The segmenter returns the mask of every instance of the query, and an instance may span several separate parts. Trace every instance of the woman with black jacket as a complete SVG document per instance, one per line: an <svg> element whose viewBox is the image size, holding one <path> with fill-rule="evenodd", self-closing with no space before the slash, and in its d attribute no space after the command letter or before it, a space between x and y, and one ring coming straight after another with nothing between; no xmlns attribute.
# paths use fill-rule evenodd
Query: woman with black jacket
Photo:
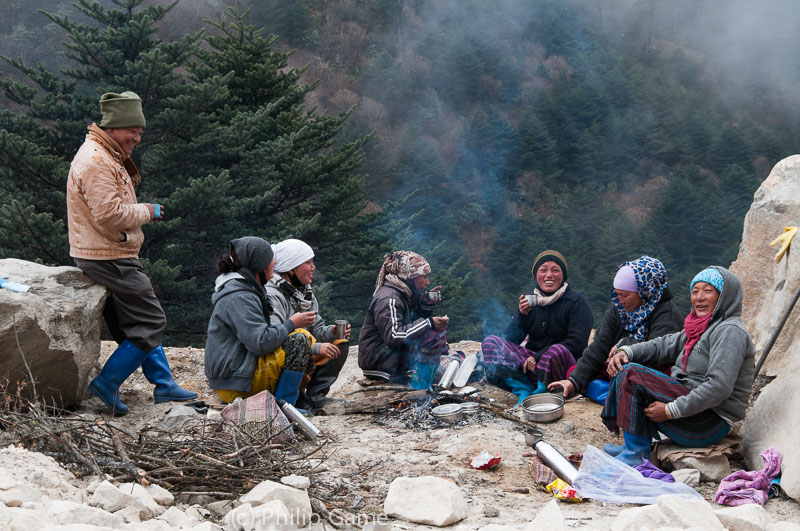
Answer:
<svg viewBox="0 0 800 531"><path fill-rule="evenodd" d="M669 287L667 272L661 261L648 256L643 256L620 266L614 279L611 295L612 300L595 332L594 340L585 350L567 379L553 382L547 387L552 390L562 388L565 397L577 392L585 393L589 382L598 378L609 379L605 369L606 362L620 346L630 345L679 331L683 324L683 317L674 302Z"/></svg>

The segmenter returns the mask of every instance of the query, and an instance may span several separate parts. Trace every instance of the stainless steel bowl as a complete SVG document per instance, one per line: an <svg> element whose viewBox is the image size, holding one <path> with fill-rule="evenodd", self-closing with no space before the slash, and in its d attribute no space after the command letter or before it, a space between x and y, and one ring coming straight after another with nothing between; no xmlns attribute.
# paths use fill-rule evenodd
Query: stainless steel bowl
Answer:
<svg viewBox="0 0 800 531"><path fill-rule="evenodd" d="M464 414L461 404L445 404L436 407L431 411L432 416L440 420L450 423L454 423L462 419Z"/></svg>
<svg viewBox="0 0 800 531"><path fill-rule="evenodd" d="M522 405L523 416L527 421L536 422L550 422L558 419L563 416L564 404L564 399L561 394L547 393L543 393L530 396L523 400Z"/></svg>

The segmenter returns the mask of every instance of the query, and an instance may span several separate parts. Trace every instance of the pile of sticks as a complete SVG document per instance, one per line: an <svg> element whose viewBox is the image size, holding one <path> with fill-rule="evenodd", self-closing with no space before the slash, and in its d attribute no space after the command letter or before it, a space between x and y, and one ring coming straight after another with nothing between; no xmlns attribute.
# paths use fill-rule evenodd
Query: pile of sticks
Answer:
<svg viewBox="0 0 800 531"><path fill-rule="evenodd" d="M310 459L313 454L317 466L324 455L321 451L324 445L284 445L273 442L272 437L232 426L226 431L221 430L219 424L202 422L176 431L165 431L149 425L140 433L133 433L118 423L109 419L77 415L0 390L0 446L16 445L51 456L77 476L95 475L119 482L135 481L144 485L154 483L175 493L208 495L223 499L232 499L267 479L277 481L288 474L309 475L313 466Z"/></svg>

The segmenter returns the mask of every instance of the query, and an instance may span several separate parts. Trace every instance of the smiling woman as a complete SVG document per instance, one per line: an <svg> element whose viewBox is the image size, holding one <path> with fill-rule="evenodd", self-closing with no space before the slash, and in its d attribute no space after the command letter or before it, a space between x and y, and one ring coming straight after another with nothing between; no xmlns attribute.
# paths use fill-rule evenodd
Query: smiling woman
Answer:
<svg viewBox="0 0 800 531"><path fill-rule="evenodd" d="M566 260L558 251L548 250L537 255L532 268L532 275L536 283L532 295L520 295L518 302L518 312L506 328L502 337L491 335L483 339L482 348L487 376L492 383L517 394L521 400L531 394L546 391L546 385L552 381L565 379L569 368L573 366L587 345L592 325L592 313L582 294L567 284L568 270Z"/></svg>
<svg viewBox="0 0 800 531"><path fill-rule="evenodd" d="M639 344L620 347L609 362L609 373L614 375L602 415L604 424L612 431L623 430L625 446L606 445L605 450L631 466L649 457L651 438L662 432L679 445L690 447L705 447L721 440L729 431L732 425L743 418L751 391L754 374L754 346L741 318L742 288L739 278L725 268L712 266L696 274L690 285L693 310L687 317L682 331ZM650 368L671 364L671 376Z"/></svg>

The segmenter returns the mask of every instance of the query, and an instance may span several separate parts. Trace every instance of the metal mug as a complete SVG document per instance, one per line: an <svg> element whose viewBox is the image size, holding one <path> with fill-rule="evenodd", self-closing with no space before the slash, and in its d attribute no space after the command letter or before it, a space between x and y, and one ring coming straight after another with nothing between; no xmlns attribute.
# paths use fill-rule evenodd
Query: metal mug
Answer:
<svg viewBox="0 0 800 531"><path fill-rule="evenodd" d="M344 339L348 323L348 321L344 320L335 320L335 329L334 331L336 339Z"/></svg>
<svg viewBox="0 0 800 531"><path fill-rule="evenodd" d="M526 298L528 302L530 307L532 308L537 305L538 297L536 294L528 294L524 296Z"/></svg>
<svg viewBox="0 0 800 531"><path fill-rule="evenodd" d="M440 302L442 300L442 296L440 291L436 290L437 291L429 291L425 294L429 302L434 303Z"/></svg>

